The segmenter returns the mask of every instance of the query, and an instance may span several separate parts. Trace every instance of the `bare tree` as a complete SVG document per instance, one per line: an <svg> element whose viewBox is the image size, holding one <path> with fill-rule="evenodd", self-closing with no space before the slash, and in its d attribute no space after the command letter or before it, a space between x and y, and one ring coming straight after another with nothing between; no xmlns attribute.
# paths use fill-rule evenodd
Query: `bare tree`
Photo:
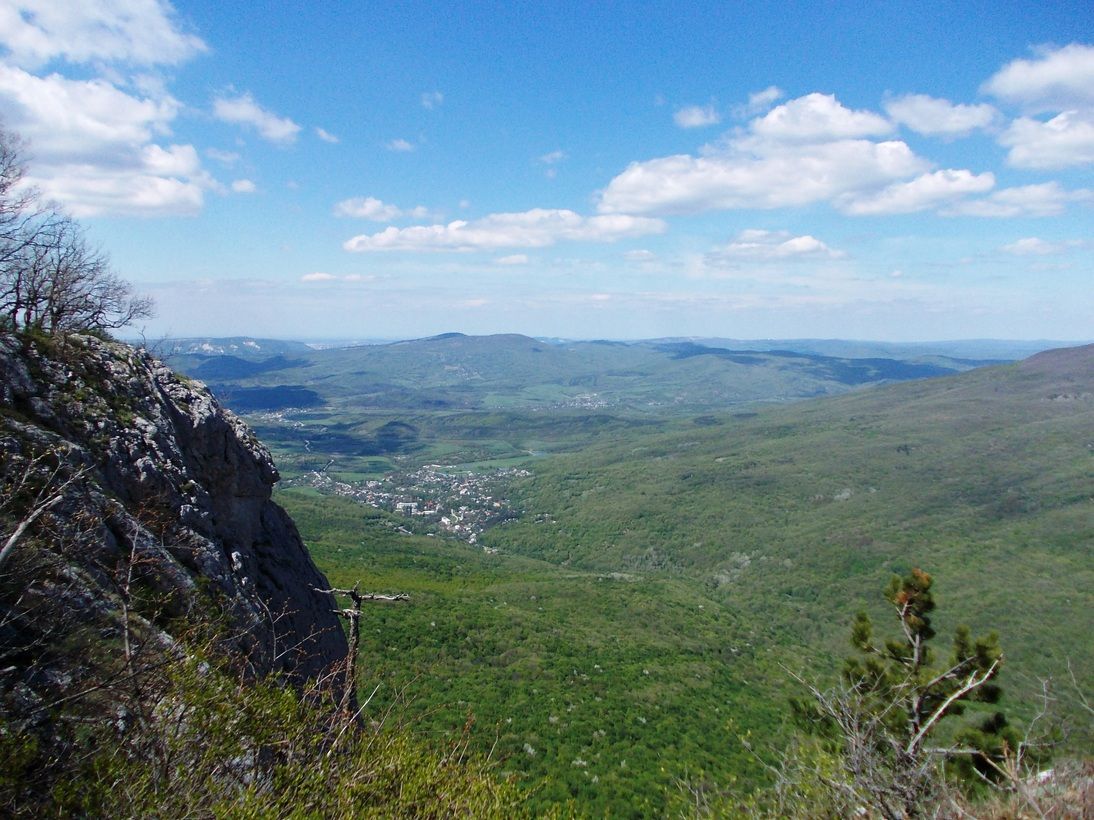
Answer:
<svg viewBox="0 0 1094 820"><path fill-rule="evenodd" d="M134 293L132 286L114 273L105 253L89 244L80 224L57 208L43 206L37 192L24 184L26 167L21 154L21 143L17 137L0 128L0 327L59 333L84 330L106 331L120 328L152 315L152 299Z"/></svg>

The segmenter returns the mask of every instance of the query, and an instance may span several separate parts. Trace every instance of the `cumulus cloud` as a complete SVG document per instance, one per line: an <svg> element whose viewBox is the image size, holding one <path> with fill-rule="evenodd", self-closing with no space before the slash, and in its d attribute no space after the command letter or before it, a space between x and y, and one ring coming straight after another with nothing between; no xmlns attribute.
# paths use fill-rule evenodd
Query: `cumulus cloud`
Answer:
<svg viewBox="0 0 1094 820"><path fill-rule="evenodd" d="M168 132L180 106L173 98L157 99L131 96L105 80L70 80L55 74L41 78L14 67L0 65L0 97L5 103L7 125L20 133L33 143L36 155L60 153L89 160L102 155L113 147L138 145Z"/></svg>
<svg viewBox="0 0 1094 820"><path fill-rule="evenodd" d="M538 158L538 162L548 165L553 165L559 163L567 158L567 154L560 149L544 154Z"/></svg>
<svg viewBox="0 0 1094 820"><path fill-rule="evenodd" d="M682 128L694 128L705 127L717 124L721 121L721 116L713 105L702 106L692 105L677 110L673 116L676 125Z"/></svg>
<svg viewBox="0 0 1094 820"><path fill-rule="evenodd" d="M909 213L933 209L963 198L968 195L985 193L994 187L995 179L993 173L974 174L966 170L941 170L921 175L908 182L893 183L876 193L850 195L837 201L837 205L843 212L855 215L873 215Z"/></svg>
<svg viewBox="0 0 1094 820"><path fill-rule="evenodd" d="M361 218L379 222L389 222L402 218L424 219L431 215L428 209L420 205L410 209L403 209L397 206L383 201L374 197L358 197L339 201L334 207L334 214L338 216Z"/></svg>
<svg viewBox="0 0 1094 820"><path fill-rule="evenodd" d="M1094 46L1074 43L1060 48L1041 47L1034 59L1017 59L1008 64L985 83L981 90L1007 102L1019 105L1028 115L1053 114L1048 120L1027 116L1018 117L1000 136L998 142L1008 149L1007 163L1014 167L1039 170L1057 170L1094 164Z"/></svg>
<svg viewBox="0 0 1094 820"><path fill-rule="evenodd" d="M171 97L151 98L127 93L105 79L71 80L54 73L41 78L14 66L0 65L0 105L5 111L6 125L29 140L35 157L29 180L40 187L46 197L58 200L79 217L113 213L146 215L195 213L203 205L204 191L218 187L203 169L193 145L160 145L156 140L167 136L181 105Z"/></svg>
<svg viewBox="0 0 1094 820"><path fill-rule="evenodd" d="M1032 111L1060 111L1073 108L1094 106L1094 46L1075 43L1059 48L1041 48L1034 59L1018 59L1010 62L983 84L981 90L1002 100L1022 106Z"/></svg>
<svg viewBox="0 0 1094 820"><path fill-rule="evenodd" d="M58 200L76 217L91 217L105 215L126 215L142 217L192 215L200 211L204 202L204 191L214 186L207 182L150 173L138 165L126 172L89 166L74 166L56 165L40 171L30 178L50 199Z"/></svg>
<svg viewBox="0 0 1094 820"><path fill-rule="evenodd" d="M8 61L27 68L37 68L54 59L62 59L71 63L118 62L144 66L177 64L207 49L201 38L182 30L171 4L162 0L97 0L93 3L47 2L40 0L7 0L0 4L0 43L8 49Z"/></svg>
<svg viewBox="0 0 1094 820"><path fill-rule="evenodd" d="M864 137L889 132L893 125L878 114L844 108L832 95L812 94L790 101L753 120L746 129L734 129L718 143L706 148L701 156L677 155L633 163L615 177L601 194L598 208L603 213L672 214L718 209L769 208L809 205L861 191L874 191L889 184L928 171L931 164L914 154L904 142L896 140L874 141Z"/></svg>
<svg viewBox="0 0 1094 820"><path fill-rule="evenodd" d="M698 157L679 155L633 163L611 181L600 197L599 211L607 213L665 214L698 212L715 209L773 208L808 205L861 189L871 189L926 170L929 164L915 155L905 143L897 141L877 143L864 140L844 140L788 149L780 145L744 138L727 155Z"/></svg>
<svg viewBox="0 0 1094 820"><path fill-rule="evenodd" d="M936 98L921 94L910 94L887 100L884 104L886 111L893 120L920 134L956 137L965 136L976 130L990 127L1000 118L998 110L988 104L969 105L952 103L948 100Z"/></svg>
<svg viewBox="0 0 1094 820"><path fill-rule="evenodd" d="M1016 167L1043 170L1052 170L1094 164L1094 108L1084 112L1074 110L1066 111L1045 122L1025 117L1015 120L999 139L1000 144L1010 149L1007 158L1009 164Z"/></svg>
<svg viewBox="0 0 1094 820"><path fill-rule="evenodd" d="M315 132L319 139L330 144L336 144L340 142L340 138L337 136L320 127L316 127Z"/></svg>
<svg viewBox="0 0 1094 820"><path fill-rule="evenodd" d="M1094 201L1094 190L1088 189L1065 190L1057 181L1001 189L984 198L957 202L943 209L941 213L948 216L969 216L1006 218L1030 216L1034 217L1053 216L1062 213L1070 203Z"/></svg>
<svg viewBox="0 0 1094 820"><path fill-rule="evenodd" d="M426 92L421 95L421 103L422 107L428 110L432 110L440 107L444 99L444 95L439 91L434 91Z"/></svg>
<svg viewBox="0 0 1094 820"><path fill-rule="evenodd" d="M812 93L779 106L751 123L751 129L757 136L789 142L801 142L805 143L886 135L892 131L892 124L882 116L869 111L857 111L846 108L832 95Z"/></svg>
<svg viewBox="0 0 1094 820"><path fill-rule="evenodd" d="M529 257L525 254L515 254L501 257L496 260L497 265L510 266L520 266L527 265L529 261Z"/></svg>
<svg viewBox="0 0 1094 820"><path fill-rule="evenodd" d="M231 183L231 190L236 193L254 193L257 189L256 183L248 179L237 179Z"/></svg>
<svg viewBox="0 0 1094 820"><path fill-rule="evenodd" d="M599 212L651 215L685 214L720 209L771 209L827 202L842 212L855 215L898 214L943 209L949 214L997 211L1038 212L1050 208L1051 195L1038 205L1034 191L985 200L969 200L994 189L995 175L962 169L936 170L900 139L879 139L893 130L893 123L875 112L847 109L832 95L814 93L783 103L693 155L682 154L633 163L612 179L599 196ZM908 95L886 103L895 120L922 132L953 136L995 122L998 112L991 106L964 106L921 95Z"/></svg>
<svg viewBox="0 0 1094 820"><path fill-rule="evenodd" d="M385 149L395 152L413 152L415 148L414 144L402 138L397 138L392 140L391 140L385 144Z"/></svg>
<svg viewBox="0 0 1094 820"><path fill-rule="evenodd" d="M247 126L255 129L262 138L273 143L286 144L294 143L302 128L289 118L279 116L259 105L249 92L233 97L219 97L214 101L213 114L219 120L234 124Z"/></svg>
<svg viewBox="0 0 1094 820"><path fill-rule="evenodd" d="M831 248L825 243L810 235L794 236L786 231L774 231L750 229L741 232L734 240L718 251L716 255L724 259L763 261L801 259L837 259L846 255L842 252Z"/></svg>
<svg viewBox="0 0 1094 820"><path fill-rule="evenodd" d="M582 241L605 242L663 232L667 228L661 220L627 215L606 215L586 217L569 210L557 209L535 209L525 212L492 214L481 219L472 221L457 220L446 224L400 228L390 227L376 234L355 236L343 244L345 250L359 252L398 250L411 251L464 251L546 247L561 241Z"/></svg>

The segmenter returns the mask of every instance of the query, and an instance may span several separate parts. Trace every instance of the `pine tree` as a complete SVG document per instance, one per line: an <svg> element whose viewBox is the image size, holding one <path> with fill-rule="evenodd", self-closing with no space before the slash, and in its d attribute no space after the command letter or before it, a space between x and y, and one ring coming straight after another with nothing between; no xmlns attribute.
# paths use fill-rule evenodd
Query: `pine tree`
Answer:
<svg viewBox="0 0 1094 820"><path fill-rule="evenodd" d="M1000 770L994 764L1016 748L1017 738L1001 712L993 712L982 723L947 734L947 742L932 743L943 720L963 713L968 702L997 703L1003 692L996 682L1004 658L995 633L974 640L966 626L955 630L951 653L945 663L937 663L931 641L936 636L930 618L935 606L931 576L918 568L903 578L895 575L884 594L896 613L900 629L897 637L877 643L870 618L862 611L854 617L850 642L858 653L845 662L842 688L825 692L811 687L813 699L807 706L795 702L795 710L828 740L828 747L839 761L844 775L839 784L849 804L870 805L886 817L913 817L930 804L943 783L942 770L949 760L948 770L973 782L995 778Z"/></svg>

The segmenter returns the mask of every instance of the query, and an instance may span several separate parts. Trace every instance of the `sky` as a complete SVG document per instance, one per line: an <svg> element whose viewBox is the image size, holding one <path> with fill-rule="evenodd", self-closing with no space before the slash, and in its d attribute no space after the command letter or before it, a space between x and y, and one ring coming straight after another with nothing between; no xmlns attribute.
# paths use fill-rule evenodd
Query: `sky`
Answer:
<svg viewBox="0 0 1094 820"><path fill-rule="evenodd" d="M0 0L0 123L25 139L29 181L79 219L122 276L157 300L157 317L139 329L150 337L246 335L306 339L414 338L452 331L578 338L844 338L907 341L979 338L1087 340L1094 338L1094 7L1085 2L1024 2L514 3L242 2L238 0Z"/></svg>

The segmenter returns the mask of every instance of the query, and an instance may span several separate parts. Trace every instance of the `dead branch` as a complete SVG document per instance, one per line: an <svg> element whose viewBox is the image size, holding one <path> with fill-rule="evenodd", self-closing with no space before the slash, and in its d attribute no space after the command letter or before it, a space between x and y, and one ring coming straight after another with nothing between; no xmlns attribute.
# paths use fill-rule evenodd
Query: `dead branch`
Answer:
<svg viewBox="0 0 1094 820"><path fill-rule="evenodd" d="M402 593L391 595L375 593L360 593L358 583L351 589L343 589L333 588L325 590L313 588L317 593L347 596L353 601L353 607L334 611L349 621L350 625L349 645L345 673L344 688L339 706L339 711L348 712L356 690L356 670L359 647L361 606L366 601L392 602L409 600L409 595Z"/></svg>

